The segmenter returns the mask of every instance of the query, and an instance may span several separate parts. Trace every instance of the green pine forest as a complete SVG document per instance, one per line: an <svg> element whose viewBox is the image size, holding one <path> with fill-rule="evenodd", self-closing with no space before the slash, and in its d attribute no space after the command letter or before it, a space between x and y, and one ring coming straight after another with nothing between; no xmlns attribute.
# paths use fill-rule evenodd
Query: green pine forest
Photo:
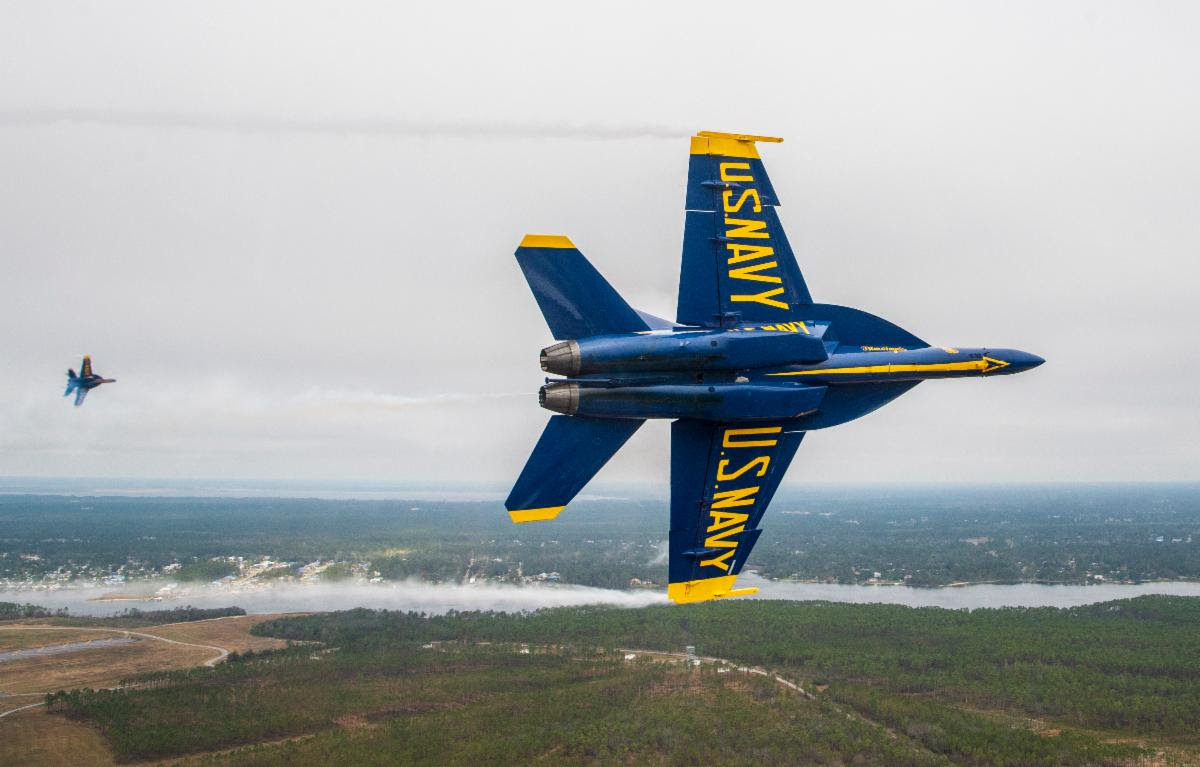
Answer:
<svg viewBox="0 0 1200 767"><path fill-rule="evenodd" d="M119 691L74 691L48 696L50 715L71 717L98 727L122 762L184 756L184 764L288 765L325 764L517 764L1138 765L1200 763L1200 599L1156 596L1071 608L951 610L894 606L744 600L638 609L562 608L519 614L466 612L437 615L361 610L283 618L258 625L255 633L293 640L288 649L236 656L216 668L154 674L133 680L137 686ZM625 650L682 651L686 644L729 663L694 666L645 656L626 661ZM743 673L737 667L759 667L798 683L813 699L764 677Z"/></svg>

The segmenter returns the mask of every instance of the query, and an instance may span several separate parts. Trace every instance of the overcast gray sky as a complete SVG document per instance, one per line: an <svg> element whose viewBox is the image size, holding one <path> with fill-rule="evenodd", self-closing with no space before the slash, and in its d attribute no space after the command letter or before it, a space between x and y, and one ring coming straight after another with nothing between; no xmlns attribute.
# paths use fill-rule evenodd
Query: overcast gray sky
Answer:
<svg viewBox="0 0 1200 767"><path fill-rule="evenodd" d="M602 3L328 3L12 2L0 6L0 475L57 475L506 481L517 473L549 414L536 407L537 351L551 339L511 254L524 231L566 233L636 307L672 316L678 271L688 134L701 128L785 136L762 151L783 204L780 214L815 297L883 315L934 343L1025 348L1049 360L1030 374L988 381L926 382L876 415L808 437L788 480L1200 480L1200 368L1196 340L1200 268L1200 7L1187 3ZM660 422L642 430L600 479L665 481L668 433ZM86 351L118 384L96 391L81 410L60 397L66 371Z"/></svg>

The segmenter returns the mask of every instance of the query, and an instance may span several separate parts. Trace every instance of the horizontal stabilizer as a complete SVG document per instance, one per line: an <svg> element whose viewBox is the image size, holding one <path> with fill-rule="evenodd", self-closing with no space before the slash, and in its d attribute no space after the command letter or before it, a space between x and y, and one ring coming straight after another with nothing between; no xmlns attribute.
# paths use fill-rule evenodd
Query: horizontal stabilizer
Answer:
<svg viewBox="0 0 1200 767"><path fill-rule="evenodd" d="M528 234L515 252L518 262L554 337L560 340L579 339L597 335L639 332L651 329L646 321L624 301L567 237L559 235L544 235Z"/></svg>
<svg viewBox="0 0 1200 767"><path fill-rule="evenodd" d="M562 510L637 430L644 421L636 419L598 419L580 416L557 415L551 418L527 462L505 504L514 522L546 521L555 518Z"/></svg>

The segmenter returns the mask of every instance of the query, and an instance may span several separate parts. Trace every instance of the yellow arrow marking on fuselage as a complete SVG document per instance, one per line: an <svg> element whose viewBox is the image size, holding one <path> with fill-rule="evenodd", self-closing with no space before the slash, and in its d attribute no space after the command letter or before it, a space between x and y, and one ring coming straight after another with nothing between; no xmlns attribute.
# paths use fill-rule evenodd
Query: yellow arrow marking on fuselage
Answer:
<svg viewBox="0 0 1200 767"><path fill-rule="evenodd" d="M983 368L981 372L986 373L1010 365L1007 361L1000 360L984 356L982 360L990 365Z"/></svg>
<svg viewBox="0 0 1200 767"><path fill-rule="evenodd" d="M911 372L942 372L975 371L986 373L1007 366L1007 362L985 356L978 360L948 363L895 364L818 369L769 373L768 376L800 376L811 375L896 373Z"/></svg>

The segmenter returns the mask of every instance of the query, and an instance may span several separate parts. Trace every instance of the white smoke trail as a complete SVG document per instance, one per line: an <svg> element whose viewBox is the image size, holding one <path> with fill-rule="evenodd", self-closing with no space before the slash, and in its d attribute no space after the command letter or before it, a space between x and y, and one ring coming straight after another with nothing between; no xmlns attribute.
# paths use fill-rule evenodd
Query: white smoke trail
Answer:
<svg viewBox="0 0 1200 767"><path fill-rule="evenodd" d="M423 395L402 395L386 394L364 391L344 391L313 389L293 397L293 404L303 408L317 408L325 410L332 408L343 408L349 410L379 410L400 411L442 405L469 404L513 398L536 396L536 392L480 393L460 392L445 392Z"/></svg>
<svg viewBox="0 0 1200 767"><path fill-rule="evenodd" d="M506 139L551 138L590 140L675 139L689 135L687 130L659 124L624 123L618 124L557 122L553 123L443 121L420 121L383 117L339 118L316 117L310 118L265 115L82 108L0 108L0 127L71 125L89 125L145 129L211 131L251 134L304 134L339 136L356 135L386 138L497 138Z"/></svg>

